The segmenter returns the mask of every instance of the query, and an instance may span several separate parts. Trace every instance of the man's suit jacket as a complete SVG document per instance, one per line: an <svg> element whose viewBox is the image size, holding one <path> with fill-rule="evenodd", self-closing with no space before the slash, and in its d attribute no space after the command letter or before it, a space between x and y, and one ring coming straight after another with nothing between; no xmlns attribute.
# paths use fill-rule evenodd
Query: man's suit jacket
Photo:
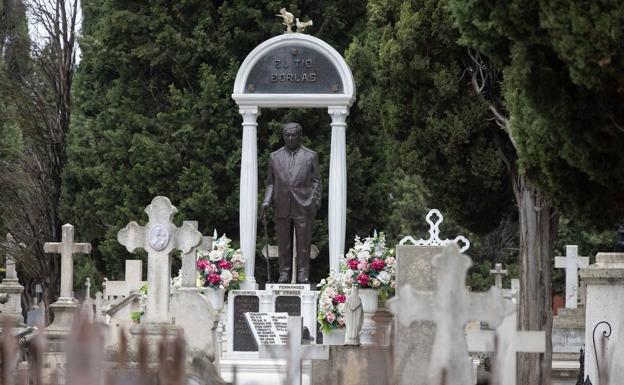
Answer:
<svg viewBox="0 0 624 385"><path fill-rule="evenodd" d="M267 188L263 202L268 203L273 197L276 218L299 217L314 217L320 205L321 197L321 186L318 153L301 146L295 151L292 172L290 168L290 151L284 147L270 154L269 168L267 179Z"/></svg>

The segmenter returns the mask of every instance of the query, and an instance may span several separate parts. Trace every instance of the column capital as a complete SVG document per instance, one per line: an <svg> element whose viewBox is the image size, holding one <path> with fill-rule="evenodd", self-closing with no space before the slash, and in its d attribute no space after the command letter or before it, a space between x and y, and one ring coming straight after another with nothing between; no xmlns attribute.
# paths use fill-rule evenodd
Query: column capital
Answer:
<svg viewBox="0 0 624 385"><path fill-rule="evenodd" d="M239 114L243 117L243 124L254 123L256 123L257 118L260 114L260 109L256 106L243 106L239 107Z"/></svg>
<svg viewBox="0 0 624 385"><path fill-rule="evenodd" d="M345 124L346 118L347 117L349 113L349 109L345 106L329 106L328 108L328 112L331 117L332 121L332 125L339 124Z"/></svg>

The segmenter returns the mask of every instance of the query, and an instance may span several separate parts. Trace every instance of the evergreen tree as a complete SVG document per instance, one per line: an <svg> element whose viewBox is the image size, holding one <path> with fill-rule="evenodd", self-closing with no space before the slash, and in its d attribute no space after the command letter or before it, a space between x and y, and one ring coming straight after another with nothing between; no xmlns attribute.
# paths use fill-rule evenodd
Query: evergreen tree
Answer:
<svg viewBox="0 0 624 385"><path fill-rule="evenodd" d="M526 212L536 211L546 221L542 211L551 203L573 221L605 228L621 220L624 213L622 166L624 159L620 154L624 139L621 130L624 119L622 77L624 66L620 47L624 18L624 9L621 2L547 1L542 2L520 1L506 2L452 1L451 6L465 44L477 48L491 60L489 68L499 67L504 75L497 78L502 84L502 92L497 92L510 118L507 124L515 149L521 176L541 198L537 202L519 201L519 205L528 203ZM522 362L519 374L521 383L547 383L549 379L549 357L547 353L541 366L535 354L532 363ZM539 319L542 315L538 307L533 317L526 317L526 312L521 311L521 325L530 328L538 325L527 318ZM533 301L524 289L520 304ZM543 238L549 236L545 230L537 235ZM525 264L525 270L536 269L531 264Z"/></svg>
<svg viewBox="0 0 624 385"><path fill-rule="evenodd" d="M230 98L237 70L248 53L259 43L284 31L274 14L284 5L275 1L258 1L253 7L242 1L227 1L220 3L151 1L149 5L112 1L84 3L84 37L81 43L83 58L78 71L75 90L77 113L74 120L64 187L64 216L78 225L95 245L101 268L111 276L121 271L126 254L116 240L117 231L130 220L145 218L142 209L155 195L167 195L179 209L181 218L199 220L200 232L212 234L212 228L237 238L241 135L241 120L234 102ZM354 233L371 232L370 217L384 222L382 180L375 175L383 169L383 155L374 140L377 127L357 126L358 112L354 111L347 131L348 163L348 240ZM326 197L329 159L330 121L325 110L266 110L262 111L258 126L259 180L264 181L269 154L281 145L280 123L292 120L302 122L306 144L319 152L325 192L313 239L327 256ZM315 20L311 33L343 51L365 15L365 4L344 0L335 2L300 1L288 4L288 9L303 20ZM327 271L327 257L312 262L313 279L320 279ZM257 263L256 277L264 278L263 263ZM260 248L262 227L258 226L258 244Z"/></svg>

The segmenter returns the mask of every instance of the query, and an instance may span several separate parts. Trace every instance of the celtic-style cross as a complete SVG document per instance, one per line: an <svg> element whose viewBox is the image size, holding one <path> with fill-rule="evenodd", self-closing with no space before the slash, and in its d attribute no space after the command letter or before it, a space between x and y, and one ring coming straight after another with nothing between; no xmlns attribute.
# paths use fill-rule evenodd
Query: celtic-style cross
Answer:
<svg viewBox="0 0 624 385"><path fill-rule="evenodd" d="M126 227L118 232L117 240L131 253L140 248L144 249L148 254L148 289L146 309L144 317L145 323L171 323L171 318L169 314L170 272L171 267L170 254L175 250L180 250L184 253L188 253L191 249L199 244L201 240L201 233L187 223L178 228L172 222L173 217L177 213L177 209L172 205L169 199L163 196L156 196L144 211L148 214L149 222L144 226L140 226L134 221L130 222Z"/></svg>
<svg viewBox="0 0 624 385"><path fill-rule="evenodd" d="M444 247L442 252L433 258L432 263L437 272L436 290L432 292L418 292L407 284L399 289L397 297L389 301L391 311L396 315L399 322L407 327L415 320L433 321L437 324L435 338L429 364L428 384L441 384L444 378L446 384L470 384L471 371L464 331L465 325L468 321L485 321L492 328L498 326L506 315L513 311L513 306L503 299L500 289L494 287L484 293L467 292L465 282L466 273L472 262L468 256L461 254L455 242Z"/></svg>

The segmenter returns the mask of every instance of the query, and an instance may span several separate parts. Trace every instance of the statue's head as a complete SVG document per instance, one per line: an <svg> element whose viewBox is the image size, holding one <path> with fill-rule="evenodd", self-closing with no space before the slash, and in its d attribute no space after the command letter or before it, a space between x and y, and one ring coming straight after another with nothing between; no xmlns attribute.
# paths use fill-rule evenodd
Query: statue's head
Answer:
<svg viewBox="0 0 624 385"><path fill-rule="evenodd" d="M286 148L292 151L298 148L301 143L302 131L302 127L300 124L292 122L287 124L283 125L283 137Z"/></svg>

